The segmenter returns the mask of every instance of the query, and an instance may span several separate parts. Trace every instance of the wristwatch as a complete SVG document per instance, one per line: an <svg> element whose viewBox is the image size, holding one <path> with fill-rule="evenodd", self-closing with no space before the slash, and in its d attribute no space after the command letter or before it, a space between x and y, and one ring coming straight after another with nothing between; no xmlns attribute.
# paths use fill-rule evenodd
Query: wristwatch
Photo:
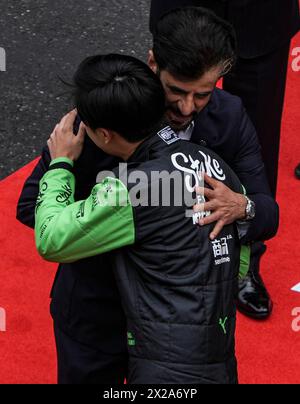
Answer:
<svg viewBox="0 0 300 404"><path fill-rule="evenodd" d="M245 209L246 217L245 219L246 221L254 219L256 214L256 207L255 203L251 200L245 195L244 195L247 201L246 210Z"/></svg>

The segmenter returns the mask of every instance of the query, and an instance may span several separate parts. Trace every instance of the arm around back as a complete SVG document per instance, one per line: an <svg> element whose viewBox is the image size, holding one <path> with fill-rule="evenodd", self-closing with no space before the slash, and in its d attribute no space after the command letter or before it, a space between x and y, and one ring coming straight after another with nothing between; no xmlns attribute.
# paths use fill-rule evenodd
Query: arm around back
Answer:
<svg viewBox="0 0 300 404"><path fill-rule="evenodd" d="M31 174L26 181L24 185L17 205L16 216L17 220L23 224L31 228L34 228L35 222L35 208L37 200L39 193L39 183L42 178L47 171L48 170L51 159L48 147L45 147L42 152L41 158Z"/></svg>

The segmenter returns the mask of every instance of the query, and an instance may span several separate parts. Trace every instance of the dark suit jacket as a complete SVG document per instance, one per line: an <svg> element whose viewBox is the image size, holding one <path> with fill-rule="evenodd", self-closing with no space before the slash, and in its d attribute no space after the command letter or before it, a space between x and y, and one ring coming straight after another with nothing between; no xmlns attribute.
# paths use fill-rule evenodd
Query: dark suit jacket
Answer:
<svg viewBox="0 0 300 404"><path fill-rule="evenodd" d="M126 351L126 325L112 271L109 264L109 254L80 261L76 263L60 265L53 288L52 295L51 313L59 326L74 338L85 343L101 346L105 353ZM249 231L242 241L245 243L254 240L265 240L275 235L278 227L278 206L271 196L265 175L258 142L255 131L243 107L240 99L216 88L207 107L202 111L197 120L192 138L193 142L205 145L217 152L235 171L251 197L257 203L257 217L251 223ZM108 170L117 165L117 160L105 154L95 146L91 142L87 136L83 153L75 165L76 189L75 199L79 200L88 196L96 181L97 174L103 170ZM17 207L17 218L26 225L33 227L35 205L39 190L39 182L46 171L50 161L49 150L45 149L39 163L25 184Z"/></svg>
<svg viewBox="0 0 300 404"><path fill-rule="evenodd" d="M298 0L151 0L150 25L151 33L160 16L169 10L173 8L185 6L202 6L213 10L221 17L229 21L236 29L238 40L238 55L242 58L253 58L267 54L280 48L280 46L287 42L297 33L300 28L299 7Z"/></svg>

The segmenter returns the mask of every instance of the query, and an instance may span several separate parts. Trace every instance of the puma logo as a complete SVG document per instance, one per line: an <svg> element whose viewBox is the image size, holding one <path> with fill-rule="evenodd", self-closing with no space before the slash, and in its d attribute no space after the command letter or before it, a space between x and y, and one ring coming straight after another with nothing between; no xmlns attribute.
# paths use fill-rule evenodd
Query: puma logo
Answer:
<svg viewBox="0 0 300 404"><path fill-rule="evenodd" d="M0 48L0 70L1 72L5 72L6 70L6 52L4 48Z"/></svg>
<svg viewBox="0 0 300 404"><path fill-rule="evenodd" d="M223 320L221 317L219 320L219 324L222 328L223 331L225 335L227 335L226 324L227 320L228 322L228 317L227 317Z"/></svg>

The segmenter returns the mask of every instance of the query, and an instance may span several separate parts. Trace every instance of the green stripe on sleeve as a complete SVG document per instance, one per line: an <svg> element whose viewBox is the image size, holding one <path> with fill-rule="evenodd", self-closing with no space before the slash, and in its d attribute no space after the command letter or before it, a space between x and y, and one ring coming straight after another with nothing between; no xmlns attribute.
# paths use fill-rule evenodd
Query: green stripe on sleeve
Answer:
<svg viewBox="0 0 300 404"><path fill-rule="evenodd" d="M241 279L245 278L249 271L250 265L250 260L251 250L250 246L243 245L241 248L240 261L240 265L239 278Z"/></svg>
<svg viewBox="0 0 300 404"><path fill-rule="evenodd" d="M240 261L240 265L239 278L241 279L245 278L249 271L250 267L251 247L248 245L243 245L241 246ZM246 195L247 195L247 193L246 189L242 184L243 194Z"/></svg>

